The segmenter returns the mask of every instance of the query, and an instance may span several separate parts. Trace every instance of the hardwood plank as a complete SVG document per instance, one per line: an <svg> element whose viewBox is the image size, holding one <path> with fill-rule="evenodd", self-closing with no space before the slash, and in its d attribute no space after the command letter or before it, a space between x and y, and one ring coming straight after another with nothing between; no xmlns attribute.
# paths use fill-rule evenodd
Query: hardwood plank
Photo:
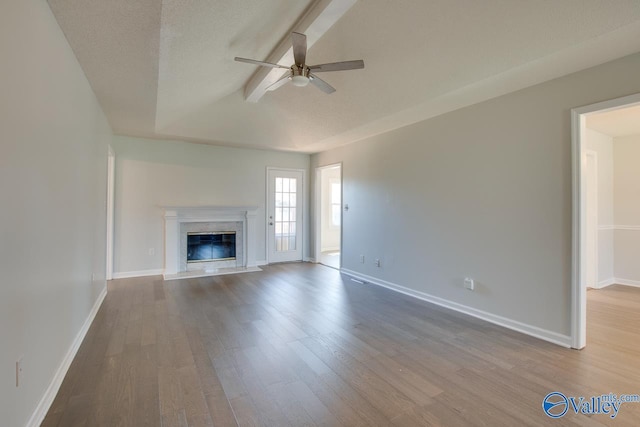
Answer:
<svg viewBox="0 0 640 427"><path fill-rule="evenodd" d="M168 426L174 427L180 425L180 421L181 415L184 415L183 394L178 377L177 369L169 366L158 366L158 383L159 391L160 411L162 419L162 423L163 427Z"/></svg>
<svg viewBox="0 0 640 427"><path fill-rule="evenodd" d="M375 407L379 409L389 420L413 406L410 399L378 376L376 373L349 356L324 342L311 338L302 340L303 344L342 378L346 382Z"/></svg>
<svg viewBox="0 0 640 427"><path fill-rule="evenodd" d="M90 417L91 409L91 403L94 397L92 394L82 394L80 395L72 396L69 400L68 404L59 422L58 426L70 426L68 427L85 426L90 425L91 421Z"/></svg>
<svg viewBox="0 0 640 427"><path fill-rule="evenodd" d="M180 383L182 394L183 406L189 426L197 427L214 426L211 419L200 381L198 377L196 368L193 364L192 366L184 366L178 369L178 379Z"/></svg>
<svg viewBox="0 0 640 427"><path fill-rule="evenodd" d="M304 382L300 381L297 381L292 383L287 384L286 387L290 399L295 402L301 407L304 408L305 412L309 415L315 424L319 426L335 426L340 425L339 419L334 415Z"/></svg>
<svg viewBox="0 0 640 427"><path fill-rule="evenodd" d="M256 409L248 396L244 396L229 400L236 418L237 425L241 427L255 427L260 426L259 417Z"/></svg>
<svg viewBox="0 0 640 427"><path fill-rule="evenodd" d="M239 379L256 410L261 425L287 426L290 424L287 418L282 412L276 403L272 394L268 392L268 387L264 385L251 362L246 356L245 351L234 351L234 357L233 361L237 369Z"/></svg>
<svg viewBox="0 0 640 427"><path fill-rule="evenodd" d="M96 378L95 411L94 415L97 426L102 426L107 427L113 424L112 420L116 403L117 383L120 370L120 363L121 355L110 356L105 359L103 367L95 377Z"/></svg>
<svg viewBox="0 0 640 427"><path fill-rule="evenodd" d="M287 385L280 383L270 385L267 389L268 393L274 398L281 410L286 416L291 426L310 427L316 426L312 419L305 409L295 397L288 390L289 385Z"/></svg>
<svg viewBox="0 0 640 427"><path fill-rule="evenodd" d="M358 393L345 383L326 365L301 343L295 342L278 348L279 352L285 356L299 377L328 409L338 418L343 425L351 426L388 425L388 421L380 412L361 397Z"/></svg>

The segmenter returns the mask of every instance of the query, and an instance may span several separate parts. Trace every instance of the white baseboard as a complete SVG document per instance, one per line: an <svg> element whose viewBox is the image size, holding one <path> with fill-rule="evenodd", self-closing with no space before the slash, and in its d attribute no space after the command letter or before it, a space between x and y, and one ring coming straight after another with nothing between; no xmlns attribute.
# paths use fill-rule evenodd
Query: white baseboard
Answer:
<svg viewBox="0 0 640 427"><path fill-rule="evenodd" d="M640 287L640 281L615 277L613 278L607 279L599 282L596 289L601 289L615 284L628 286L635 287Z"/></svg>
<svg viewBox="0 0 640 427"><path fill-rule="evenodd" d="M28 422L25 427L38 427L43 421L57 394L67 372L77 352L89 329L107 294L106 284L95 302L88 316L58 368L52 380Z"/></svg>
<svg viewBox="0 0 640 427"><path fill-rule="evenodd" d="M140 277L152 276L161 275L164 273L164 269L154 269L152 270L131 271L127 272L114 272L112 276L114 280L115 279L131 278Z"/></svg>
<svg viewBox="0 0 640 427"><path fill-rule="evenodd" d="M640 225L618 225L614 226L616 230L629 230L640 231Z"/></svg>
<svg viewBox="0 0 640 427"><path fill-rule="evenodd" d="M316 263L316 259L311 257L304 257L303 260L305 262Z"/></svg>
<svg viewBox="0 0 640 427"><path fill-rule="evenodd" d="M608 278L610 279L606 279L599 282L595 288L597 289L601 289L611 285L616 284L616 279L614 278Z"/></svg>
<svg viewBox="0 0 640 427"><path fill-rule="evenodd" d="M619 278L615 278L615 284L626 285L624 286L640 287L640 281L627 279Z"/></svg>
<svg viewBox="0 0 640 427"><path fill-rule="evenodd" d="M604 225L597 228L600 230L627 230L640 231L640 225Z"/></svg>
<svg viewBox="0 0 640 427"><path fill-rule="evenodd" d="M571 347L572 341L570 336L561 334L497 315L438 297L373 277L343 268L341 272L360 280L420 299L446 308L472 316L500 326L520 332L567 348Z"/></svg>
<svg viewBox="0 0 640 427"><path fill-rule="evenodd" d="M268 264L269 263L265 260L259 260L257 261L256 262L256 266L264 266Z"/></svg>

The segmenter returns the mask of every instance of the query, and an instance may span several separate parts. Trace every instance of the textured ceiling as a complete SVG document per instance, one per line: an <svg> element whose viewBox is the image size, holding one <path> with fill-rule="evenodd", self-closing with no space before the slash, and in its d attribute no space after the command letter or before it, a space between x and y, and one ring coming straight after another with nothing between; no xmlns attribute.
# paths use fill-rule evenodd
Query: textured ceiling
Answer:
<svg viewBox="0 0 640 427"><path fill-rule="evenodd" d="M210 1L206 0L48 0L116 133L128 135L179 139L218 144L313 152L344 144L513 90L591 66L640 50L640 0L552 0L524 1L502 0L360 0L308 50L309 64L364 58L366 69L322 74L323 78L338 90L329 96L310 86L303 88L287 85L262 97L258 103L244 102L243 89L255 71L255 66L234 62L234 55L264 60L285 37L311 5L312 1L276 0Z"/></svg>
<svg viewBox="0 0 640 427"><path fill-rule="evenodd" d="M613 137L620 137L634 135L640 135L640 105L601 113L590 114L586 118L586 126L589 128Z"/></svg>

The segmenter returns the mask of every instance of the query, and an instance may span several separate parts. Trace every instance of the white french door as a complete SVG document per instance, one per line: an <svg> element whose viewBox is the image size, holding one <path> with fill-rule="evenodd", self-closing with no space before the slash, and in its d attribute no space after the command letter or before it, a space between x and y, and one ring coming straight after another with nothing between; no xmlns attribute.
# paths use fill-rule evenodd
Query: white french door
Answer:
<svg viewBox="0 0 640 427"><path fill-rule="evenodd" d="M279 262L296 261L302 260L303 200L303 171L283 169L267 168L268 190L268 206L267 210L268 258L269 263Z"/></svg>

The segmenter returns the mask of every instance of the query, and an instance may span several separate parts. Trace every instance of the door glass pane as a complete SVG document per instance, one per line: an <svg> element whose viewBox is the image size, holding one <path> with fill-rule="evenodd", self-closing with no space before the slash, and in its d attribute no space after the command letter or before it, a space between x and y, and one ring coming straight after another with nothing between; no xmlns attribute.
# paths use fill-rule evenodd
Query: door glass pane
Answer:
<svg viewBox="0 0 640 427"><path fill-rule="evenodd" d="M292 251L296 249L296 225L295 221L289 223L289 247Z"/></svg>
<svg viewBox="0 0 640 427"><path fill-rule="evenodd" d="M296 212L297 196L297 179L293 178L275 177L275 215L274 228L276 247L276 252L296 250L297 242Z"/></svg>

